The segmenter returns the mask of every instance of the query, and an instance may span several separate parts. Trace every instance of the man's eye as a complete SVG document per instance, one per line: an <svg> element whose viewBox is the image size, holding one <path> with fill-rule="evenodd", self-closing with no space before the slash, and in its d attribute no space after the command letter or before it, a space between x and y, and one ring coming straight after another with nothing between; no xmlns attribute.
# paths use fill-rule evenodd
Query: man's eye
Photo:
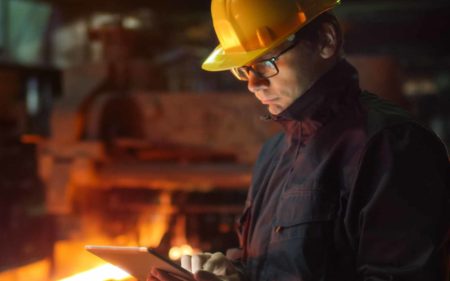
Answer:
<svg viewBox="0 0 450 281"><path fill-rule="evenodd" d="M253 69L257 71L264 71L267 67L266 63L265 62L262 62L258 63L254 65L253 64Z"/></svg>

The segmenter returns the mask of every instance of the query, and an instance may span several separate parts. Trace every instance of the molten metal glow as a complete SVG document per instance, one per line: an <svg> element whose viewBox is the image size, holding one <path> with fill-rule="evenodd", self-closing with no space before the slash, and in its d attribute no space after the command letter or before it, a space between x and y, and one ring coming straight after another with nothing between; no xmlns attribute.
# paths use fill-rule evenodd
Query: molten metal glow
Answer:
<svg viewBox="0 0 450 281"><path fill-rule="evenodd" d="M49 276L51 264L49 260L41 260L41 261L7 271L0 272L0 281L26 281L30 280L37 281L44 281L49 280Z"/></svg>
<svg viewBox="0 0 450 281"><path fill-rule="evenodd" d="M58 281L79 281L94 280L98 281L115 280L119 281L120 280L125 280L131 277L130 275L124 271L114 266L109 264L103 265L90 270L77 274L67 278L61 279Z"/></svg>

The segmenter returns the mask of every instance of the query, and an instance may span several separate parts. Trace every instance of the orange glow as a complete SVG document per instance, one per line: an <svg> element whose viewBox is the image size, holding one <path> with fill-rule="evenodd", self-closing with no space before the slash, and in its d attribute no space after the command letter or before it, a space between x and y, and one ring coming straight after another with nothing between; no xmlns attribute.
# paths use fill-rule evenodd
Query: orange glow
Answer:
<svg viewBox="0 0 450 281"><path fill-rule="evenodd" d="M148 247L157 247L159 244L164 234L167 230L168 222L170 215L173 211L173 208L171 204L171 196L169 192L164 192L159 196L160 204L157 210L151 210L147 212L142 214L140 218L138 227L139 239L135 244L144 245Z"/></svg>
<svg viewBox="0 0 450 281"><path fill-rule="evenodd" d="M130 275L124 271L112 265L109 264L105 264L95 268L72 276L67 278L61 279L58 281L79 281L94 280L98 281L117 280L117 281L122 280L126 280L130 278Z"/></svg>
<svg viewBox="0 0 450 281"><path fill-rule="evenodd" d="M22 135L21 136L21 141L22 143L35 144L43 142L44 138L42 136L30 134L24 134Z"/></svg>
<svg viewBox="0 0 450 281"><path fill-rule="evenodd" d="M71 232L67 240L58 240L54 245L52 260L48 259L18 268L14 268L8 271L0 272L0 281L82 281L125 281L136 280L125 272L107 263L98 257L86 251L84 246L89 244L102 245L133 246L140 245L148 247L157 247L160 243L161 239L167 230L169 217L173 212L170 193L164 192L160 197L160 206L143 212L139 219L136 232L127 232L117 236L111 237L102 234L101 225L99 222L100 218L93 216L83 216L79 218L80 228L76 231ZM190 246L180 247L180 254L189 253Z"/></svg>
<svg viewBox="0 0 450 281"><path fill-rule="evenodd" d="M191 246L187 245L183 245L179 247L172 247L169 251L169 258L173 260L177 260L181 258L181 256L186 255L192 255L194 252L193 248Z"/></svg>
<svg viewBox="0 0 450 281"><path fill-rule="evenodd" d="M179 248L177 247L172 247L169 251L169 258L172 260L176 260L180 259L182 255L181 256L181 252Z"/></svg>
<svg viewBox="0 0 450 281"><path fill-rule="evenodd" d="M50 273L50 269L51 265L49 260L44 260L34 263L18 268L0 273L0 281L31 281L29 280L38 281L47 281L49 277Z"/></svg>
<svg viewBox="0 0 450 281"><path fill-rule="evenodd" d="M191 255L193 254L193 250L191 246L187 245L182 245L180 248L182 255Z"/></svg>

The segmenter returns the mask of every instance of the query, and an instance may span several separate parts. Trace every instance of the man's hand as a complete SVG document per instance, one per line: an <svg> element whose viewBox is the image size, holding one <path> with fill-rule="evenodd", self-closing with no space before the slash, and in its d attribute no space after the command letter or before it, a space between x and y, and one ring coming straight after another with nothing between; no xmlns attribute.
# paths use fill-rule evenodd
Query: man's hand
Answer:
<svg viewBox="0 0 450 281"><path fill-rule="evenodd" d="M146 281L184 281L180 279L163 270L162 270L152 267L147 277Z"/></svg>
<svg viewBox="0 0 450 281"><path fill-rule="evenodd" d="M158 269L156 268L152 268L148 276L146 281L185 281L184 279L180 279L163 270ZM194 275L194 279L197 281L218 281L229 280L220 278L212 273L206 271L200 270L201 271L197 271Z"/></svg>
<svg viewBox="0 0 450 281"><path fill-rule="evenodd" d="M203 253L191 256L182 256L181 261L181 266L187 270L193 273L196 280L199 281L239 281L239 275L233 264L225 256L225 255L219 252L211 254L212 253Z"/></svg>
<svg viewBox="0 0 450 281"><path fill-rule="evenodd" d="M230 261L221 253L218 252L213 254L207 253L203 253L191 256L183 256L181 259L181 266L194 274L194 279L197 281L239 281L239 276L238 272ZM156 268L152 268L146 281L181 281L181 280L167 272Z"/></svg>

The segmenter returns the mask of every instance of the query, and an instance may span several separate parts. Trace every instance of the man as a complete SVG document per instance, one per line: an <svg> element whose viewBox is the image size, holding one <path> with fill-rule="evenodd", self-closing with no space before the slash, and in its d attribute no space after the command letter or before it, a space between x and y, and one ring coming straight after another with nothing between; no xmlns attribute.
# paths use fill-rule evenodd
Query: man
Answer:
<svg viewBox="0 0 450 281"><path fill-rule="evenodd" d="M336 6L340 0L212 0L212 13L214 25L220 44L204 63L202 68L212 71L230 70L239 79L247 82L249 91L269 109L268 121L281 123L283 132L269 140L263 147L255 167L252 182L243 214L239 221L241 251L236 260L218 253L211 255L205 254L182 258L182 265L195 273L196 280L289 280L314 281L337 280L394 281L398 280L419 281L444 281L446 272L446 244L449 221L449 164L445 147L435 135L415 122L403 111L371 94L360 90L356 70L341 56L342 37L339 25L329 10ZM169 276L160 270L152 269L149 280L171 280Z"/></svg>

